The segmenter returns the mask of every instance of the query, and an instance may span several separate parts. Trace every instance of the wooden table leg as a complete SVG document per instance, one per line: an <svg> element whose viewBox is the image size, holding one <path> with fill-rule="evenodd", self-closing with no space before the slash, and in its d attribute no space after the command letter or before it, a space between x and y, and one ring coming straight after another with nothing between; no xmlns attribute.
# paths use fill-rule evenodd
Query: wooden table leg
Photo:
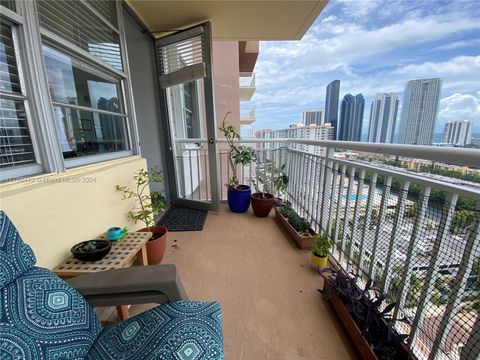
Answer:
<svg viewBox="0 0 480 360"><path fill-rule="evenodd" d="M144 266L148 265L148 260L146 246L145 244L140 250L137 255L138 259L140 265L144 265Z"/></svg>
<svg viewBox="0 0 480 360"><path fill-rule="evenodd" d="M116 306L117 314L118 318L123 321L124 320L128 319L130 315L129 314L129 309L128 305L122 305L120 306Z"/></svg>

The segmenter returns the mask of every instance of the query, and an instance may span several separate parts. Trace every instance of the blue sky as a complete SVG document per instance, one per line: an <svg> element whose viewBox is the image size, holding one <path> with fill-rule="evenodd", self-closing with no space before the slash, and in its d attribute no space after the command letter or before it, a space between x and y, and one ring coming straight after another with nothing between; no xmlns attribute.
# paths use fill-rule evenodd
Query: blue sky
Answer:
<svg viewBox="0 0 480 360"><path fill-rule="evenodd" d="M257 121L252 125L257 129L268 128L281 129L300 122L303 108L324 108L326 85L335 78L341 80L340 99L347 93L363 93L366 99L363 133L367 132L371 101L377 92L394 92L399 96L401 106L404 86L408 80L431 77L441 77L443 81L439 117L436 128L439 132L447 120L471 120L474 124L474 132L480 132L480 7L478 1L457 0L453 1L433 0L331 0L301 41L262 42L255 70L257 88L252 101L256 106Z"/></svg>

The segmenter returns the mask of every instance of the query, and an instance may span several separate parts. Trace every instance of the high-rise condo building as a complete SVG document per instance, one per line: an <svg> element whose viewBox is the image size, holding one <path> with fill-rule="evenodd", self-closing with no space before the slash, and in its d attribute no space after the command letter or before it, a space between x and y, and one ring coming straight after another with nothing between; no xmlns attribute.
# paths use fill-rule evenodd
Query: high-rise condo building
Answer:
<svg viewBox="0 0 480 360"><path fill-rule="evenodd" d="M341 103L340 112L340 119L337 134L337 139L345 141L360 141L361 139L365 102L363 95L359 94L355 96L348 94L344 96L344 97Z"/></svg>
<svg viewBox="0 0 480 360"><path fill-rule="evenodd" d="M338 117L339 98L340 86L340 80L335 80L328 84L326 92L325 109L325 123L330 123L333 128L334 128L333 133L333 140L337 139Z"/></svg>
<svg viewBox="0 0 480 360"><path fill-rule="evenodd" d="M323 123L324 109L307 109L303 111L302 119L302 123L304 126L315 125L322 125Z"/></svg>
<svg viewBox="0 0 480 360"><path fill-rule="evenodd" d="M445 124L443 136L443 143L452 144L458 146L464 146L472 143L472 122L464 120L466 121L450 121Z"/></svg>
<svg viewBox="0 0 480 360"><path fill-rule="evenodd" d="M398 139L398 143L405 144L410 144L429 145L432 143L433 135L438 114L440 96L442 87L442 81L439 77L438 78L424 79L412 80L407 83L404 91L402 112Z"/></svg>
<svg viewBox="0 0 480 360"><path fill-rule="evenodd" d="M369 130L368 135L368 142L385 143L392 143L395 130L397 116L399 103L398 97L392 93L378 93L371 105Z"/></svg>
<svg viewBox="0 0 480 360"><path fill-rule="evenodd" d="M333 136L333 127L329 124L322 125L314 125L304 126L292 125L287 129L273 130L273 139L279 139L284 138L304 140L332 140ZM296 143L290 145L292 149L306 152L317 155L325 155L325 148L320 146L301 144L294 144Z"/></svg>

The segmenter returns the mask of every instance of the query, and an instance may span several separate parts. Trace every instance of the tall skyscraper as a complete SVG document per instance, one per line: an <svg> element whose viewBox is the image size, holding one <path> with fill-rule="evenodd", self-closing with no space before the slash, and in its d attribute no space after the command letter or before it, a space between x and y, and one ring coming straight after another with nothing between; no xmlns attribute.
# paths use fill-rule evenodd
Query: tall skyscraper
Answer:
<svg viewBox="0 0 480 360"><path fill-rule="evenodd" d="M399 133L398 142L404 144L409 144L430 145L432 142L433 135L438 115L439 103L442 86L442 80L439 78L433 78L429 79L410 80L406 85L403 97L403 105Z"/></svg>
<svg viewBox="0 0 480 360"><path fill-rule="evenodd" d="M362 129L364 112L365 101L363 95L359 94L355 96L348 94L344 96L344 97L341 103L340 112L340 120L337 135L337 140L350 141L360 141Z"/></svg>
<svg viewBox="0 0 480 360"><path fill-rule="evenodd" d="M469 121L450 121L445 124L443 138L443 143L451 144L455 145L460 146L471 144L472 140L472 123Z"/></svg>
<svg viewBox="0 0 480 360"><path fill-rule="evenodd" d="M334 129L333 134L333 140L337 139L338 129L338 112L339 102L340 82L339 80L335 80L328 84L326 93L325 108L325 123L330 123Z"/></svg>
<svg viewBox="0 0 480 360"><path fill-rule="evenodd" d="M323 109L307 109L303 111L302 120L302 124L306 126L313 125L322 125L323 123L324 111Z"/></svg>
<svg viewBox="0 0 480 360"><path fill-rule="evenodd" d="M395 130L399 101L397 96L392 93L378 93L371 105L370 120L368 136L368 142L387 143L392 143Z"/></svg>

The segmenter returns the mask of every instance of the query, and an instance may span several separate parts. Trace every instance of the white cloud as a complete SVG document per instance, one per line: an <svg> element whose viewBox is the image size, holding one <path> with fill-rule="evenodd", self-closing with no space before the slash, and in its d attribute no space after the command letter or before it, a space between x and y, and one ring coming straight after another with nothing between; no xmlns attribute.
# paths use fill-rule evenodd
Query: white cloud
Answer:
<svg viewBox="0 0 480 360"><path fill-rule="evenodd" d="M443 124L447 121L460 120L468 120L473 121L474 127L480 125L480 91L473 95L469 94L455 93L440 100L440 105L439 120L440 124Z"/></svg>
<svg viewBox="0 0 480 360"><path fill-rule="evenodd" d="M480 39L471 39L467 40L462 40L450 42L444 44L440 46L438 46L430 50L430 52L436 51L453 50L461 48L475 46L480 45Z"/></svg>

